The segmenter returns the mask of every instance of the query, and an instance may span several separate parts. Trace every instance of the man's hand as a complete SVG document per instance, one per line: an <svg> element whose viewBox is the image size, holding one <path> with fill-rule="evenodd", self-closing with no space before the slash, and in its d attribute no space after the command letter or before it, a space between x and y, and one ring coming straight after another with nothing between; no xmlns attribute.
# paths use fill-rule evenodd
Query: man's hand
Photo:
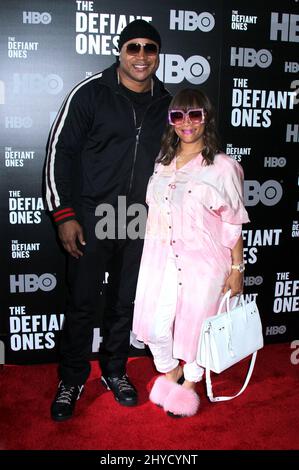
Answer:
<svg viewBox="0 0 299 470"><path fill-rule="evenodd" d="M243 274L236 270L232 270L230 274L225 283L225 285L222 291L223 295L224 294L230 289L231 289L231 297L242 293L243 291L243 282L244 278Z"/></svg>
<svg viewBox="0 0 299 470"><path fill-rule="evenodd" d="M69 220L58 226L58 235L60 239L65 250L72 256L78 259L78 258L84 254L78 249L77 243L77 239L81 245L86 245L86 242L84 241L83 230L80 224L75 220Z"/></svg>

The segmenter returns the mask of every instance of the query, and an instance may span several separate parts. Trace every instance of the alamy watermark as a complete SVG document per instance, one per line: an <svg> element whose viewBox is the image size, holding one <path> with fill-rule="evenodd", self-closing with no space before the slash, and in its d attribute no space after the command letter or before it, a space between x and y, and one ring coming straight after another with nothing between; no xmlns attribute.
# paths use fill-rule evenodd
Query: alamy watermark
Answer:
<svg viewBox="0 0 299 470"><path fill-rule="evenodd" d="M108 203L99 204L96 208L95 215L100 217L100 220L96 223L95 230L96 237L101 240L106 239L124 239L128 238L134 240L139 238L144 239L147 216L147 211L145 206L140 203L134 203L127 206L126 200L126 196L118 196L118 203L117 208Z"/></svg>
<svg viewBox="0 0 299 470"><path fill-rule="evenodd" d="M203 215L202 211L198 211L195 222L195 216L190 215L190 211L178 205L170 205L166 196L165 203L161 202L155 204L150 208L148 213L145 205L140 203L134 203L127 205L127 200L126 196L119 196L117 206L107 203L103 203L98 205L95 210L95 216L99 217L99 221L95 224L95 232L96 236L99 240L108 239L112 240L119 239L129 239L133 240L145 238L145 233L147 239L166 240L173 240L173 233L177 239L183 240L187 243L200 242L199 238L203 228ZM217 217L215 212L213 210L214 215ZM174 229L173 224L175 224L175 231Z"/></svg>
<svg viewBox="0 0 299 470"><path fill-rule="evenodd" d="M293 340L290 345L290 348L295 350L291 353L290 360L293 365L298 365L299 363L299 340Z"/></svg>
<svg viewBox="0 0 299 470"><path fill-rule="evenodd" d="M0 365L6 364L5 363L5 346L4 342L0 340Z"/></svg>

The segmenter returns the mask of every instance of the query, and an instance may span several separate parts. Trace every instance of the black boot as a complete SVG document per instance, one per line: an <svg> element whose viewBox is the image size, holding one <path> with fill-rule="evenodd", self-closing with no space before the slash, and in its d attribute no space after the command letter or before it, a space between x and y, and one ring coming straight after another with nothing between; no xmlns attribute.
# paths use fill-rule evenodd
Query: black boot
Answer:
<svg viewBox="0 0 299 470"><path fill-rule="evenodd" d="M115 398L121 405L128 406L135 406L137 403L137 392L135 388L128 378L126 374L122 376L118 377L101 376L101 381L105 387L113 392Z"/></svg>
<svg viewBox="0 0 299 470"><path fill-rule="evenodd" d="M51 416L53 420L58 421L63 421L71 418L74 412L76 402L80 397L83 391L84 385L78 386L79 385L73 386L66 385L61 381L58 386L58 389L54 400L51 406Z"/></svg>

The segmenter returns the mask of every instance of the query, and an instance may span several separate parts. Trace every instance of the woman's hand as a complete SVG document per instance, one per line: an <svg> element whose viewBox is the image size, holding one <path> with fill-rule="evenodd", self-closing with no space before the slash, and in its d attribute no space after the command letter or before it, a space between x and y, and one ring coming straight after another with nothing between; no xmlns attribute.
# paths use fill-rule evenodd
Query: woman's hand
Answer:
<svg viewBox="0 0 299 470"><path fill-rule="evenodd" d="M238 270L232 269L231 272L226 281L223 289L222 292L224 295L230 288L231 290L231 297L242 293L243 291L243 286L244 276L242 272L241 274Z"/></svg>

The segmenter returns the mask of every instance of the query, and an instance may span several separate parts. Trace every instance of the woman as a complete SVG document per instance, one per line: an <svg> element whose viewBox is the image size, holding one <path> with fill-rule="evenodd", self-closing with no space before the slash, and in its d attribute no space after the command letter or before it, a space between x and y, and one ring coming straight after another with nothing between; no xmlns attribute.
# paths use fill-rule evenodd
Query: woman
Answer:
<svg viewBox="0 0 299 470"><path fill-rule="evenodd" d="M199 339L203 320L216 313L222 294L231 288L232 296L242 292L244 265L243 261L242 224L249 221L242 199L243 173L241 166L234 160L219 151L219 147L213 109L208 97L199 90L183 89L173 98L169 110L169 123L163 137L161 150L154 173L149 182L147 193L147 201L149 208L144 247L136 293L133 328L138 339L149 345L157 370L165 375L158 377L150 394L150 400L163 408L170 416L193 416L199 407L199 398L195 391L196 385L202 378L204 370L196 362ZM184 367L180 365L180 360L186 361Z"/></svg>

